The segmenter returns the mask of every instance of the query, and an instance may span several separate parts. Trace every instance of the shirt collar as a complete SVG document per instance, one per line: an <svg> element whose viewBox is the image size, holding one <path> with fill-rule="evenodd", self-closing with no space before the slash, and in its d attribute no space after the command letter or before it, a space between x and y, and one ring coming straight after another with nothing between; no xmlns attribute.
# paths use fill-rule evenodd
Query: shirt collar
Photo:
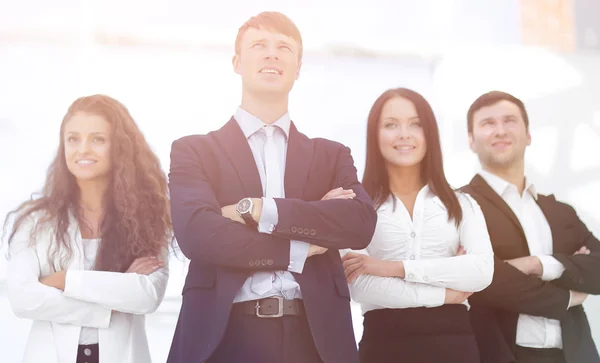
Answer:
<svg viewBox="0 0 600 363"><path fill-rule="evenodd" d="M242 130L244 135L247 139L262 128L268 125L257 117L245 110L241 107L238 107L234 116L235 119ZM291 124L291 120L288 112L287 112L272 124L272 125L280 128L284 133L287 138L285 139L289 138L289 132Z"/></svg>
<svg viewBox="0 0 600 363"><path fill-rule="evenodd" d="M512 185L516 188L514 184L510 183L502 178L488 171L482 169L479 174L490 186L498 195L502 196L508 187ZM529 192L536 201L538 196L535 186L526 177L525 182L525 192Z"/></svg>
<svg viewBox="0 0 600 363"><path fill-rule="evenodd" d="M388 206L392 206L394 204L394 200L396 200L396 203L404 203L399 199L401 198L396 197L394 193L390 192L390 194L388 197L382 204L378 210L383 210L387 209ZM417 199L422 194L425 200L436 197L436 195L431 189L427 183L425 186L421 188L417 194Z"/></svg>

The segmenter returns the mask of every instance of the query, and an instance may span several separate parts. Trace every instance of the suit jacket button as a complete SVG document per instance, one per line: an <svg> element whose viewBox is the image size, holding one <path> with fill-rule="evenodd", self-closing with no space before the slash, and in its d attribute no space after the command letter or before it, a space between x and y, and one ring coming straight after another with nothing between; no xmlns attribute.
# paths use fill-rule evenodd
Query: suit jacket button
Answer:
<svg viewBox="0 0 600 363"><path fill-rule="evenodd" d="M252 261L249 261L249 266L252 267L254 266L254 261L250 260Z"/></svg>
<svg viewBox="0 0 600 363"><path fill-rule="evenodd" d="M274 263L275 262L271 259L269 259L265 262L267 262L267 265L272 266Z"/></svg>
<svg viewBox="0 0 600 363"><path fill-rule="evenodd" d="M260 266L260 260L256 260L255 259L254 264L256 267Z"/></svg>
<svg viewBox="0 0 600 363"><path fill-rule="evenodd" d="M303 233L303 234L308 236L310 232L310 229L308 228L304 228Z"/></svg>
<svg viewBox="0 0 600 363"><path fill-rule="evenodd" d="M261 260L261 266L266 266L267 262L266 260Z"/></svg>
<svg viewBox="0 0 600 363"><path fill-rule="evenodd" d="M314 229L310 229L310 233L309 231L310 236L315 236L316 234L316 230Z"/></svg>
<svg viewBox="0 0 600 363"><path fill-rule="evenodd" d="M296 226L292 226L291 228L291 232L293 233L297 233L297 229L298 230Z"/></svg>

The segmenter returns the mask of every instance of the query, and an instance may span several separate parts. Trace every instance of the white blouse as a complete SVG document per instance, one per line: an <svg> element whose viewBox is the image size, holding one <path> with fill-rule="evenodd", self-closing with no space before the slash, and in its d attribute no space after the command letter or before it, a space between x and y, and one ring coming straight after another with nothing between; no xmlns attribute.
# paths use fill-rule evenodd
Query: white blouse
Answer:
<svg viewBox="0 0 600 363"><path fill-rule="evenodd" d="M92 270L95 263L99 246L101 240L99 237L94 239L82 239L83 244L84 266L84 270ZM79 340L79 344L86 345L94 344L98 343L98 329L94 328L82 327Z"/></svg>
<svg viewBox="0 0 600 363"><path fill-rule="evenodd" d="M371 242L364 253L381 260L403 261L405 270L405 278L360 275L350 286L352 299L362 305L363 314L372 310L386 308L434 307L444 305L446 288L467 292L481 291L491 283L493 275L493 252L485 220L480 207L474 199L466 194L456 192L462 209L463 217L458 229L454 220L448 221L447 209L438 197L426 185L417 195L412 219L402 201L392 195L378 208L378 219L375 232ZM465 255L455 256L460 245L466 251ZM396 203L395 210L393 204L394 198Z"/></svg>

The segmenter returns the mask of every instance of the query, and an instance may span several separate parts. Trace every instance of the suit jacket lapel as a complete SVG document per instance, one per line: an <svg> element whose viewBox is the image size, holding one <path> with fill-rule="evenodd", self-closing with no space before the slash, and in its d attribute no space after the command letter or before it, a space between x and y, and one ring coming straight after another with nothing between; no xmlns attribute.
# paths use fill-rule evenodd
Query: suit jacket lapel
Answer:
<svg viewBox="0 0 600 363"><path fill-rule="evenodd" d="M554 205L556 201L554 195L545 196L538 194L537 203L545 217L548 223L551 230L551 234L553 243L553 253L567 253L567 251L564 251L565 247L565 244L557 243L560 239L559 235L559 231L567 228L566 220L556 213L555 205Z"/></svg>
<svg viewBox="0 0 600 363"><path fill-rule="evenodd" d="M309 139L298 131L293 122L290 127L286 161L285 175L284 184L286 197L291 198L302 198L303 192L310 169L312 161L313 149L312 144Z"/></svg>
<svg viewBox="0 0 600 363"><path fill-rule="evenodd" d="M474 190L485 198L498 208L518 229L523 237L524 241L526 241L526 237L523 228L518 219L512 210L507 204L487 183L478 173L471 181L470 184L473 189Z"/></svg>
<svg viewBox="0 0 600 363"><path fill-rule="evenodd" d="M69 239L74 245L72 249L72 254L69 263L69 269L83 270L85 266L85 258L83 250L83 242L81 232L78 221L74 213L71 210L69 213L69 226L67 232Z"/></svg>
<svg viewBox="0 0 600 363"><path fill-rule="evenodd" d="M232 164L245 191L246 197L263 197L263 191L260 178L253 155L247 140L237 122L233 117L229 122L219 130L214 133L225 154Z"/></svg>

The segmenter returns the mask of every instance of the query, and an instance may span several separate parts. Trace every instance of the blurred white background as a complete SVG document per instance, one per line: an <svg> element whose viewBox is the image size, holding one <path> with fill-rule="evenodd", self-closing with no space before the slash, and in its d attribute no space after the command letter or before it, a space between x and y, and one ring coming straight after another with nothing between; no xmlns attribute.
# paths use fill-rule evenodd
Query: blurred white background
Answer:
<svg viewBox="0 0 600 363"><path fill-rule="evenodd" d="M374 0L367 2L333 0L275 1L109 0L28 0L20 1L0 0L0 219L42 186L47 166L57 150L59 124L70 103L80 96L103 92L118 99L128 107L168 172L170 143L185 134L208 132L223 125L234 112L240 100L240 83L230 64L237 29L247 18L265 10L281 10L295 21L304 36L305 54L301 75L291 95L290 114L300 130L308 135L334 139L351 147L360 178L364 169L366 118L371 105L383 90L394 87L409 87L423 94L434 106L440 127L447 175L454 187L465 185L479 168L476 158L467 147L466 110L475 97L494 88L510 92L524 100L530 116L533 141L527 155L527 173L542 193L554 193L560 199L573 205L595 235L600 236L600 4L597 0L418 0ZM147 325L154 362L165 362L179 307L186 264L173 258L167 295L158 312L149 316ZM19 362L30 322L14 318L5 296L6 261L0 257L0 362ZM600 339L600 298L590 297L585 304L596 340ZM357 340L363 331L358 307L353 305Z"/></svg>

